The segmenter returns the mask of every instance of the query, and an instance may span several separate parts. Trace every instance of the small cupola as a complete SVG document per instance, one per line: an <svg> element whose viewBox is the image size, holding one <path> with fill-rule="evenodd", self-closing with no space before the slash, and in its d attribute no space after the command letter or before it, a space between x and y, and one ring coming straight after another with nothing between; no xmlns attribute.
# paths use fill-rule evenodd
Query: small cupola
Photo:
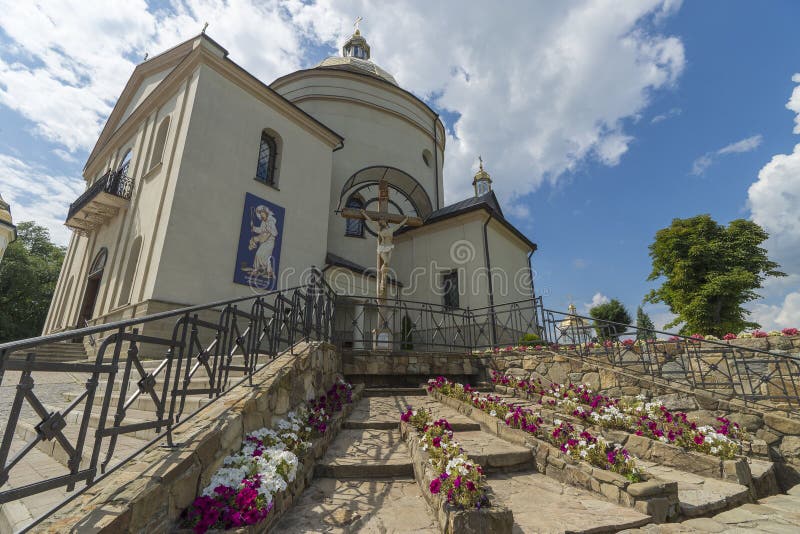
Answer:
<svg viewBox="0 0 800 534"><path fill-rule="evenodd" d="M365 38L361 34L358 25L361 20L360 16L356 21L355 26L355 30L353 34L343 46L342 53L344 57L351 57L363 60L370 60L370 47Z"/></svg>
<svg viewBox="0 0 800 534"><path fill-rule="evenodd" d="M489 174L484 170L482 158L479 156L479 171L475 175L473 181L473 185L475 192L475 196L479 197L491 191L492 189L491 185L492 181Z"/></svg>

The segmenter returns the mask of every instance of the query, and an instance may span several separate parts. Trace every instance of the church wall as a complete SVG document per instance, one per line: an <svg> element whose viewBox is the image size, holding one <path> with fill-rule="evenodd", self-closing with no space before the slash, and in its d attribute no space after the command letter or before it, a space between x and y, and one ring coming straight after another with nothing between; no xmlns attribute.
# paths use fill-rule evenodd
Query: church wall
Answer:
<svg viewBox="0 0 800 534"><path fill-rule="evenodd" d="M530 285L527 255L531 251L521 241L498 222L492 221L487 228L491 269L493 276L493 286L494 302L495 306L532 298Z"/></svg>
<svg viewBox="0 0 800 534"><path fill-rule="evenodd" d="M433 209L437 208L436 176L439 176L439 201L441 206L443 199L441 179L444 156L443 147L443 133L439 122L437 135L440 146L434 147L433 133L436 116L422 104L410 96L381 81L339 71L321 71L279 85L275 88L308 113L345 137L344 147L333 154L333 175L330 193L330 218L328 236L328 250L366 267L375 264L375 238L367 233L364 239L345 236L345 220L332 211L339 205L343 184L357 171L370 166L383 165L401 169L421 183L430 199ZM431 152L430 167L423 161L422 154L425 149Z"/></svg>
<svg viewBox="0 0 800 534"><path fill-rule="evenodd" d="M482 235L482 225L486 217L483 212L474 212L439 223L429 229L413 231L396 237L396 248L392 261L399 277L405 286L403 292L404 298L441 305L444 301L442 275L455 270L459 272L459 307L466 308L484 307L488 305L486 279L482 274L485 268Z"/></svg>
<svg viewBox="0 0 800 534"><path fill-rule="evenodd" d="M286 116L243 89L212 68L204 65L200 67L198 86L189 122L186 141L174 192L165 219L166 236L160 255L154 263L158 271L151 298L177 303L199 303L241 295L253 291L249 287L233 283L233 279L245 194L250 193L285 208L279 288L297 285L304 270L312 265L323 266L328 213L328 193L330 189L331 147ZM281 136L277 189L255 180L261 131L267 127Z"/></svg>
<svg viewBox="0 0 800 534"><path fill-rule="evenodd" d="M143 238L143 246L133 280L130 302L134 303L145 295L142 291L147 275L142 258L149 249L156 226L156 213L160 204L160 198L166 181L167 167L166 163L174 145L178 128L172 127L165 144L164 163L153 168L149 166L150 148L158 121L166 115L175 116L182 98L184 87L169 97L139 124L132 137L114 147L106 148L107 154L97 158L105 163L99 171L87 169L87 185L109 168L117 168L129 147L133 150L129 173L134 179L134 188L129 204L107 223L94 231L88 236L76 236L71 241L45 325L44 333L74 327L77 323L86 288L88 269L100 249L105 246L109 251L95 306L92 323L105 322L122 315L119 298L121 276L127 263L130 244L140 234Z"/></svg>
<svg viewBox="0 0 800 534"><path fill-rule="evenodd" d="M171 71L173 67L170 67L148 77L142 82L132 98L131 101L121 119L120 118L120 123L124 122L130 115L164 79Z"/></svg>

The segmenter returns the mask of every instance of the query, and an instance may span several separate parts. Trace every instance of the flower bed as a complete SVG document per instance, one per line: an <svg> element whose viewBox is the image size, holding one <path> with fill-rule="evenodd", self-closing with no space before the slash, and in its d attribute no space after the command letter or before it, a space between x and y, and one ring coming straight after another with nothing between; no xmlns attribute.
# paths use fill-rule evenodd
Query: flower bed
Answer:
<svg viewBox="0 0 800 534"><path fill-rule="evenodd" d="M462 391L471 392L465 387L451 389L456 393L453 397L445 394L441 388L429 387L429 394L443 403L478 421L486 428L505 440L529 447L533 453L538 471L559 481L589 490L601 495L612 502L631 507L652 517L655 522L659 523L674 519L680 510L677 492L677 483L658 480L643 472L638 473L638 483L612 470L593 466L580 456L580 450L594 450L580 444L568 445L565 450L553 444L548 436L538 437L539 432L524 430L520 419L520 428L514 428L514 414L525 412L514 407L506 412L506 417L499 417L505 407L502 402L493 398L487 401L492 405L481 406L482 399L474 404L471 395L468 401ZM611 448L616 453L614 458L605 457L603 463L608 465L617 464L619 452L616 448ZM528 414L527 424L537 425L536 416ZM563 436L560 430L557 439Z"/></svg>
<svg viewBox="0 0 800 534"><path fill-rule="evenodd" d="M448 533L475 532L491 532L510 533L513 525L513 516L509 509L490 501L490 491L481 467L470 459L454 438L451 426L446 419L432 420L430 413L423 409L414 410L410 407L401 416L401 431L411 450L415 476L422 487L426 500L437 515L441 530Z"/></svg>
<svg viewBox="0 0 800 534"><path fill-rule="evenodd" d="M466 385L452 383L442 376L428 381L428 391L436 390L447 396L469 403L493 417L505 421L506 425L526 432L548 441L555 446L563 453L577 460L585 461L595 467L617 473L634 482L641 481L641 472L636 466L635 460L625 448L613 445L600 436L595 436L586 431L578 433L569 422L554 420L556 426L548 433L542 426L542 418L530 409L509 405L500 397L479 394Z"/></svg>
<svg viewBox="0 0 800 534"><path fill-rule="evenodd" d="M633 401L626 401L594 393L588 386L581 384L552 384L547 388L539 381L523 380L493 371L492 382L511 388L529 398L539 396L539 403L546 403L566 415L571 415L590 423L604 428L622 430L698 452L713 455L725 460L735 459L742 449L742 441L747 439L747 434L738 424L721 417L717 418L718 426L699 426L696 422L690 421L684 412L672 412L659 402L648 402L641 396Z"/></svg>
<svg viewBox="0 0 800 534"><path fill-rule="evenodd" d="M278 420L273 429L263 428L250 433L245 437L240 451L224 459L223 467L217 471L201 494L184 513L182 526L191 529L196 533L203 533L209 530L222 530L256 526L260 532L277 518L273 510L277 501L281 500L292 485L302 484L304 476L310 471L313 458L321 455L321 450L313 451L315 445L324 441L332 427L333 417L353 401L353 389L351 385L340 380L330 388L326 394L289 413L285 419Z"/></svg>

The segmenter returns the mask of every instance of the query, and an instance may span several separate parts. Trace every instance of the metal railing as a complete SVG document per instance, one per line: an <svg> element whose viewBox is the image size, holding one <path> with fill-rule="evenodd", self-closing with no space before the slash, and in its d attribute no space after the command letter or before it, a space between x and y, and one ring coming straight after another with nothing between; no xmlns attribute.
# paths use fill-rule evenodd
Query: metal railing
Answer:
<svg viewBox="0 0 800 534"><path fill-rule="evenodd" d="M0 387L12 398L5 398L0 411L0 422L5 423L0 444L0 487L8 481L33 449L43 445L58 448L67 472L34 482L0 490L0 504L58 488L72 491L79 484L89 486L154 442L166 438L167 446L173 446L172 429L205 406L185 415L186 399L193 396L212 401L243 381L251 385L253 374L278 355L302 341L331 341L333 316L336 296L317 269L313 269L309 283L300 287L222 301L41 337L0 344ZM35 349L46 344L95 334L99 338L95 356L88 361L74 362L38 361ZM52 409L47 402L53 400L52 377L67 375L85 377L84 388L75 391L64 410ZM135 452L118 462L114 453L121 435L141 436L142 431L152 438ZM138 410L135 421L128 414L143 398L153 410L146 412ZM145 356L159 355L158 360L148 361ZM9 387L4 381L12 380L16 387ZM40 385L35 377L46 377Z"/></svg>
<svg viewBox="0 0 800 534"><path fill-rule="evenodd" d="M110 170L98 179L71 204L68 211L67 220L71 219L75 215L94 198L101 192L105 192L124 199L130 199L132 193L134 181L133 178L128 175L129 163L127 163L115 171Z"/></svg>
<svg viewBox="0 0 800 534"><path fill-rule="evenodd" d="M499 345L518 344L521 337L527 333L538 332L537 310L541 303L540 298L481 308L453 308L442 305L399 299L387 299L381 303L375 298L341 296L338 302L334 336L337 346L344 350L372 350L376 345L376 335L378 331L389 332L388 349L394 351L437 352L468 352L495 347Z"/></svg>
<svg viewBox="0 0 800 534"><path fill-rule="evenodd" d="M781 409L800 414L800 354L782 353L743 346L720 340L708 340L678 335L653 329L641 330L634 326L541 308L539 312L540 336L549 347L587 359L592 359L623 368L627 371L707 391L731 399L737 399L769 409Z"/></svg>

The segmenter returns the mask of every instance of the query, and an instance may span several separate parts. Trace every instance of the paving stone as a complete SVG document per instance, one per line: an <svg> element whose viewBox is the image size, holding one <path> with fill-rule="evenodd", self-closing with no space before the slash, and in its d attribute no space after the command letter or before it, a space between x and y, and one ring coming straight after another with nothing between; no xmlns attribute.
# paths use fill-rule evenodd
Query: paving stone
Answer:
<svg viewBox="0 0 800 534"><path fill-rule="evenodd" d="M512 510L515 522L515 532L548 533L575 532L608 532L643 525L650 521L649 517L630 508L610 503L589 492L560 483L544 475L536 473L491 474L489 482L497 498Z"/></svg>
<svg viewBox="0 0 800 534"><path fill-rule="evenodd" d="M273 531L290 534L319 532L332 533L356 532L363 533L412 532L422 534L432 534L440 532L416 482L412 479L376 480L336 480L328 478L321 478L315 480L289 512L274 526Z"/></svg>
<svg viewBox="0 0 800 534"><path fill-rule="evenodd" d="M374 478L400 476L413 476L413 468L409 451L406 444L398 430L359 429L357 430L342 430L330 446L322 460L316 465L315 474L319 477L342 478Z"/></svg>
<svg viewBox="0 0 800 534"><path fill-rule="evenodd" d="M532 468L534 464L534 458L529 448L510 443L486 431L467 431L465 432L455 432L454 437L470 457L488 471L495 469L521 469Z"/></svg>

